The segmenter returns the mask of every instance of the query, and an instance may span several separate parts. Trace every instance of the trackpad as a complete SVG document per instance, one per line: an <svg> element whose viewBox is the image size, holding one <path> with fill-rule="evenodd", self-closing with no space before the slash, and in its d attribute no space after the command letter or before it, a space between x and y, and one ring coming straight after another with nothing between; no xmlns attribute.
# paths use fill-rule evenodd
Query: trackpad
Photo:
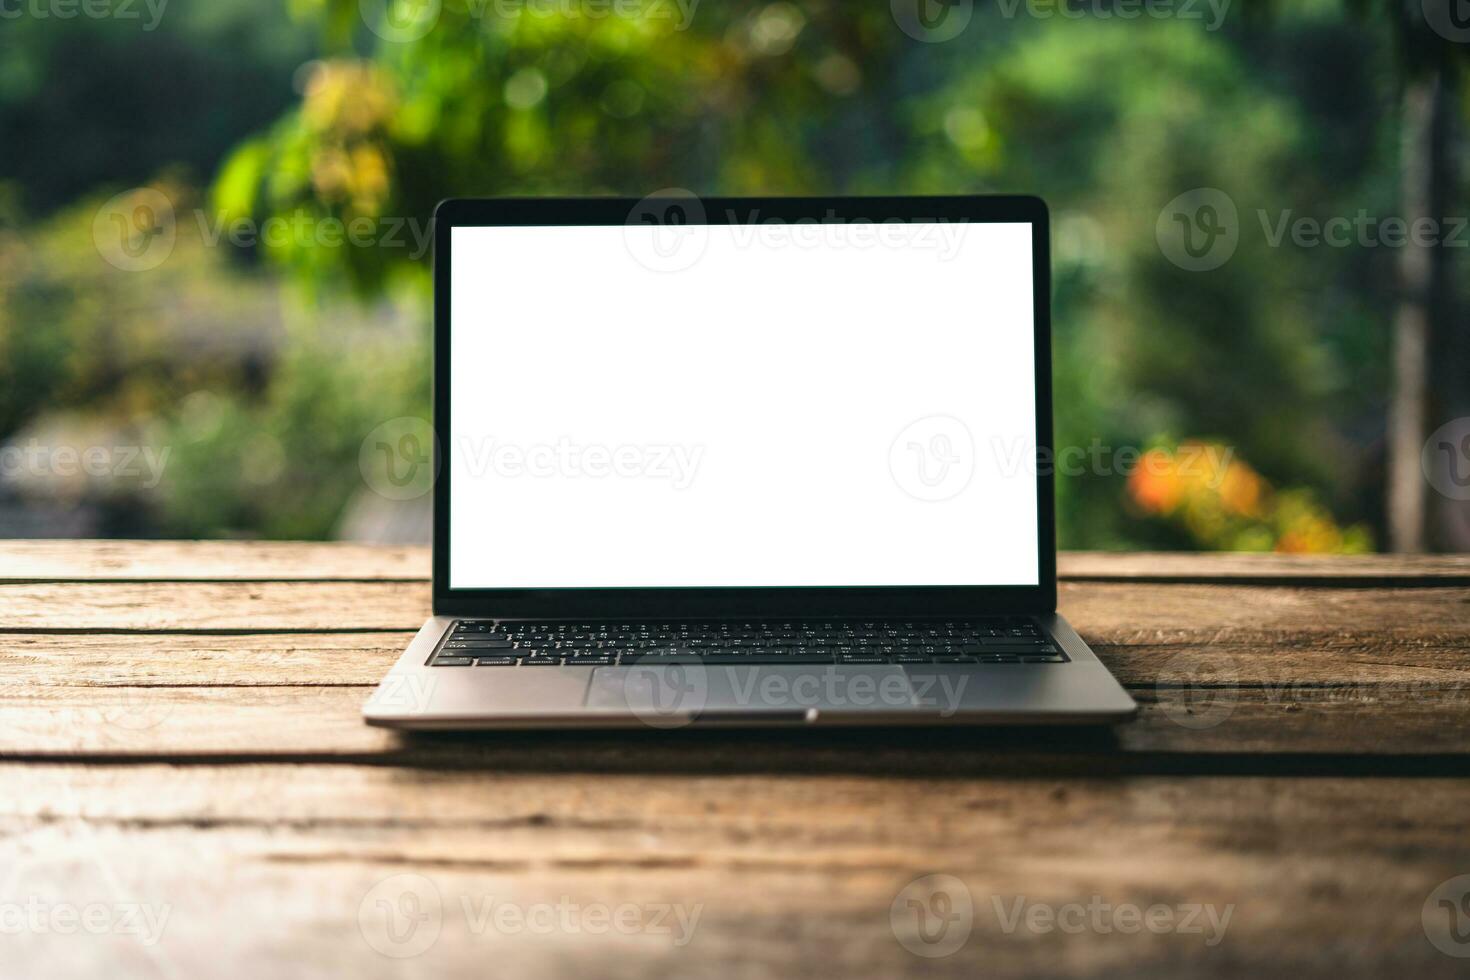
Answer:
<svg viewBox="0 0 1470 980"><path fill-rule="evenodd" d="M899 666L777 665L709 665L688 663L597 668L584 703L590 709L633 713L652 724L681 724L702 719L716 721L721 717L776 716L814 720L819 715L840 715L913 710L917 702L905 671Z"/></svg>

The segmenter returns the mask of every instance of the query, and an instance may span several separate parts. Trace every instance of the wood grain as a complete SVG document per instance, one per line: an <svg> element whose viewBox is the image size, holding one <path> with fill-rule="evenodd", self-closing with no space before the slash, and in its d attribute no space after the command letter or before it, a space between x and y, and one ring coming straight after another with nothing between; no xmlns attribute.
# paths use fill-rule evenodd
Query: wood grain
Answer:
<svg viewBox="0 0 1470 980"><path fill-rule="evenodd" d="M30 766L25 796L0 803L0 856L14 860L11 887L42 896L100 896L170 910L156 946L144 951L133 936L23 935L7 944L7 968L17 975L55 975L58 962L85 966L106 959L127 975L146 975L157 961L181 975L316 977L328 966L355 976L480 975L491 961L497 976L1104 976L1377 975L1459 976L1459 965L1425 941L1420 912L1434 888L1470 863L1463 825L1470 787L1451 780L1193 779L1004 779L967 783L923 778L563 775L437 771L355 766L278 766L109 768ZM898 942L907 909L891 910L913 879L935 873L958 879L973 908L969 938L953 955L934 960L912 954ZM1210 906L1199 932L1006 930L1006 912L1023 906ZM650 915L628 936L593 935L574 918L544 934L496 928L482 917L485 902L531 907L678 906L693 927L685 933L656 932ZM410 886L428 895L433 945L399 963L379 951L400 952L379 928L377 900Z"/></svg>
<svg viewBox="0 0 1470 980"><path fill-rule="evenodd" d="M359 545L350 543L243 541L74 541L20 540L5 542L0 581L225 581L428 580L430 555L427 547ZM1417 556L1383 555L1337 556L1248 553L1153 553L1061 552L1057 563L1062 580L1125 581L1164 581L1381 582L1410 583L1427 579L1470 583L1470 555Z"/></svg>
<svg viewBox="0 0 1470 980"><path fill-rule="evenodd" d="M200 541L83 541L17 540L4 542L4 562L0 569L0 580L73 582L84 581L370 581L379 580L428 581L431 555L426 547L365 545L334 542Z"/></svg>
<svg viewBox="0 0 1470 980"><path fill-rule="evenodd" d="M195 686L220 685L269 686L369 686L377 683L414 634L411 630L354 632L196 633L147 634L98 631L71 633L0 633L0 677L13 686ZM1377 637L1363 632L1295 637L1288 654L1275 644L1217 642L1208 644L1103 642L1093 636L1093 649L1124 685L1133 688L1187 684L1195 686L1332 687L1470 682L1470 659L1465 645L1450 637L1438 642L1418 636Z"/></svg>
<svg viewBox="0 0 1470 980"><path fill-rule="evenodd" d="M1101 643L1168 642L1198 643L1289 642L1303 636L1326 637L1354 632L1437 641L1470 639L1470 586L1405 589L1139 583L1062 583L1059 601L1061 610L1085 638ZM416 630L430 614L430 594L426 582L105 582L0 584L0 623L4 629L49 632L86 630L179 631L361 631Z"/></svg>
<svg viewBox="0 0 1470 980"><path fill-rule="evenodd" d="M1271 689L1253 688L1136 690L1143 711L1137 721L1114 729L1044 729L873 731L835 729L791 734L725 732L523 733L406 736L362 725L360 711L370 687L205 686L8 688L0 692L0 755L14 757L208 758L218 756L241 760L393 757L404 762L451 765L462 756L483 764L592 770L673 766L683 770L1009 773L1039 767L1049 772L1176 772L1190 767L1209 772L1210 756L1220 756L1227 771L1280 772L1284 756L1288 772L1358 772L1365 757L1382 759L1371 771L1470 774L1470 730L1460 722L1470 708L1470 684ZM1406 760L1396 771L1392 759Z"/></svg>
<svg viewBox="0 0 1470 980"><path fill-rule="evenodd" d="M1430 944L1434 888L1470 870L1470 727L1470 558L1064 554L1061 609L1144 707L1138 722L1114 729L446 734L410 737L363 726L358 707L429 611L425 549L274 543L14 542L0 549L0 976L473 977L1035 976L1040 977L1463 976L1463 963ZM996 904L1057 907L1101 903L1233 909L1218 944L1197 933L1006 930ZM485 904L699 909L688 943L644 925L628 934L559 925L545 932L496 930L483 918ZM950 957L914 955L904 886L935 872L959 879L974 908L971 938ZM9 928L25 910L84 907L169 909L155 945L121 929L59 932L48 919ZM413 957L384 937L385 910L403 909L405 881L435 896L434 943Z"/></svg>

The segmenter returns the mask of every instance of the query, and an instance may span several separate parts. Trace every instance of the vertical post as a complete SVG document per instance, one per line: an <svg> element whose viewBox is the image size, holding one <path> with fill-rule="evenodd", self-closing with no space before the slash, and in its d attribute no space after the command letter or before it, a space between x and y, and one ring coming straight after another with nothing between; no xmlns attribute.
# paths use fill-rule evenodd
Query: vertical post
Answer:
<svg viewBox="0 0 1470 980"><path fill-rule="evenodd" d="M1396 552L1422 552L1425 547L1426 484L1421 469L1421 452L1427 434L1426 423L1435 259L1435 245L1417 243L1411 234L1403 245L1398 260L1399 303L1394 321L1393 380L1388 425L1387 519L1391 549ZM1419 218L1433 217L1435 139L1435 118L1441 82L1438 70L1407 81L1402 104L1400 159L1403 218L1411 226Z"/></svg>

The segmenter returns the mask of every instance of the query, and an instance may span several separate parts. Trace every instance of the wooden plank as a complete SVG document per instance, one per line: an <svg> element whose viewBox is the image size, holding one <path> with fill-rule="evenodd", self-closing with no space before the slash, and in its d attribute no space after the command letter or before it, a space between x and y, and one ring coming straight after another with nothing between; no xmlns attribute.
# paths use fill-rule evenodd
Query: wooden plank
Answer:
<svg viewBox="0 0 1470 980"><path fill-rule="evenodd" d="M131 934L69 935L34 928L6 938L6 971L17 976L92 975L105 963L113 973L168 976L481 975L490 961L499 977L1092 976L1462 975L1462 964L1430 945L1422 916L1436 888L1470 865L1463 823L1470 787L1458 780L1221 779L1017 780L620 776L418 771L376 767L29 767L0 769L28 784L22 796L0 801L0 865L9 869L5 891L51 908L97 902L145 907L161 925L151 948ZM917 956L910 883L934 873L948 875L968 933L950 956ZM684 928L658 932L647 913L627 935L592 930L580 913L627 904L644 913L668 905ZM1005 925L1020 908L1090 907L1077 931ZM487 901L524 912L545 904L570 910L536 930L485 917ZM1169 929L1120 931L1119 905L1172 910ZM423 913L415 929L388 934L385 915ZM1195 906L1205 907L1186 932L1182 918Z"/></svg>
<svg viewBox="0 0 1470 980"><path fill-rule="evenodd" d="M0 581L284 581L363 580L428 581L430 569L429 549L422 547L373 545L329 542L213 541L11 540L0 543Z"/></svg>
<svg viewBox="0 0 1470 980"><path fill-rule="evenodd" d="M407 630L382 632L218 634L202 633L165 634L88 632L72 634L0 633L0 679L14 686L47 686L374 685L395 661L413 634ZM1317 636L1294 646L1238 644L1097 644L1094 649L1124 686L1234 685L1277 688L1447 684L1470 681L1470 645L1436 643L1414 636L1385 638L1369 634Z"/></svg>
<svg viewBox="0 0 1470 980"><path fill-rule="evenodd" d="M417 630L430 614L430 588L426 582L174 582L73 583L17 583L0 585L0 621L7 630L54 631L97 630L165 631L364 630Z"/></svg>
<svg viewBox="0 0 1470 980"><path fill-rule="evenodd" d="M831 771L984 774L1046 769L1052 772L1278 771L1361 772L1360 759L1412 758L1417 772L1470 773L1470 731L1462 723L1470 698L1466 686L1380 686L1358 688L1168 688L1134 691L1144 709L1137 721L1111 729L893 730L811 730L796 732L501 733L409 737L366 726L359 717L368 687L14 687L0 690L0 745L8 758L84 757L295 760L380 758L405 764L584 767L589 771L672 767L682 771Z"/></svg>
<svg viewBox="0 0 1470 980"><path fill-rule="evenodd" d="M1062 583L1060 609L1088 640L1105 644L1152 643L1263 644L1352 634L1456 644L1470 639L1470 586L1404 589L1380 588L1333 588L1102 583ZM140 631L247 631L416 630L430 613L428 584L411 582L115 583L0 583L0 626L9 631L135 630Z"/></svg>
<svg viewBox="0 0 1470 980"><path fill-rule="evenodd" d="M1470 582L1470 555L1303 555L1266 553L1094 552L1061 552L1058 561L1059 578L1072 581L1245 582L1279 582L1283 584L1360 585L1389 582L1404 585L1433 581L1443 585Z"/></svg>
<svg viewBox="0 0 1470 980"><path fill-rule="evenodd" d="M429 579L428 548L327 542L13 540L0 543L0 581L359 581L363 580L410 581ZM1336 556L1241 553L1151 553L1061 552L1058 573L1064 581L1266 581L1353 584L1437 580L1444 584L1470 582L1470 555L1417 556L1395 555Z"/></svg>

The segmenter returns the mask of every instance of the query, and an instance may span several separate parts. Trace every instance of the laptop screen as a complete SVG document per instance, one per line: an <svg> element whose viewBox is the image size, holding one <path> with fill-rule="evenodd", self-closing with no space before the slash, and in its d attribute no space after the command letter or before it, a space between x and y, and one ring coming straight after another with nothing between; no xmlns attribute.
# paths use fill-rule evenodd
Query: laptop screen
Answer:
<svg viewBox="0 0 1470 980"><path fill-rule="evenodd" d="M453 589L556 588L1038 585L1039 578L1031 225L956 221L900 224L725 224L685 226L454 227L451 240L449 443L449 588Z"/></svg>

